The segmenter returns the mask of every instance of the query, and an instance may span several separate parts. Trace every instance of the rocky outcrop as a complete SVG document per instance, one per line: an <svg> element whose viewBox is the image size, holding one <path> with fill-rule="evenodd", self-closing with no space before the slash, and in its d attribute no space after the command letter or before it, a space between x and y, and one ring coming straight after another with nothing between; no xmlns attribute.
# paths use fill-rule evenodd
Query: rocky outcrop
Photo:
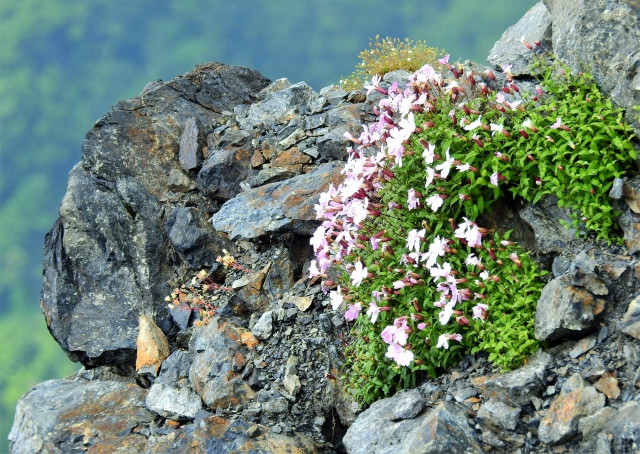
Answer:
<svg viewBox="0 0 640 454"><path fill-rule="evenodd" d="M377 93L345 92L332 85L316 93L304 83L270 82L254 70L211 62L173 80L149 84L138 97L122 102L96 123L84 140L82 161L72 170L58 220L46 238L42 306L49 330L69 357L84 367L72 377L40 383L20 400L9 442L13 453L66 452L290 452L294 453L481 452L635 452L640 444L640 303L640 220L640 195L635 178L620 179L611 194L623 211L624 246L587 244L557 225L564 214L550 198L517 211L496 207L488 225L510 229L552 273L538 305L535 334L546 346L519 369L501 374L481 356L468 356L450 372L362 410L342 387L340 369L348 336L344 318L328 309L328 299L318 283L306 279L311 252L309 236L317 224L313 207L320 192L342 180L340 170L348 145L343 132L357 133L372 117ZM530 84L530 52L520 52L520 36L538 42L575 68L589 64L603 90L625 108L638 133L640 129L629 108L638 104L638 3L621 0L580 1L552 0L538 3L519 23L507 30L488 58L495 67L511 62L519 84ZM207 325L195 327L193 311L206 309L210 319ZM397 72L385 78L401 83L408 74Z"/></svg>

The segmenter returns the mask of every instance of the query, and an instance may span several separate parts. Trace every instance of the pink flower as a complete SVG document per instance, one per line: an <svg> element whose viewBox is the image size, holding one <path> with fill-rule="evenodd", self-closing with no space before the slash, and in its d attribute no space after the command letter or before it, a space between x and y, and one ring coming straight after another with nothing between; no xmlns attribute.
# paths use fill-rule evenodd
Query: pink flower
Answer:
<svg viewBox="0 0 640 454"><path fill-rule="evenodd" d="M354 269L351 273L351 280L352 284L356 287L360 286L362 282L367 276L368 272L366 267L363 267L362 263L363 262L359 261L355 263Z"/></svg>
<svg viewBox="0 0 640 454"><path fill-rule="evenodd" d="M417 324L417 328L420 330L424 330L426 327L427 326L426 323L422 322Z"/></svg>
<svg viewBox="0 0 640 454"><path fill-rule="evenodd" d="M485 304L478 304L472 308L473 316L474 319L479 319L483 321L486 320L488 313L488 306Z"/></svg>
<svg viewBox="0 0 640 454"><path fill-rule="evenodd" d="M438 58L438 63L442 65L446 65L448 64L449 56L450 56L449 54L444 57L439 59Z"/></svg>
<svg viewBox="0 0 640 454"><path fill-rule="evenodd" d="M360 302L358 302L354 304L349 304L348 309L345 313L344 316L347 321L352 321L356 319L359 315L362 308Z"/></svg>
<svg viewBox="0 0 640 454"><path fill-rule="evenodd" d="M556 129L561 128L562 124L561 118L559 117L557 117L555 123L549 127L552 129Z"/></svg>
<svg viewBox="0 0 640 454"><path fill-rule="evenodd" d="M499 176L498 172L494 172L490 177L490 183L494 186L498 186L498 178L499 180L498 174Z"/></svg>
<svg viewBox="0 0 640 454"><path fill-rule="evenodd" d="M416 193L415 189L411 188L408 192L408 208L409 210L413 210L417 208L419 204L420 200L419 199L416 195Z"/></svg>
<svg viewBox="0 0 640 454"><path fill-rule="evenodd" d="M341 292L341 288L339 285L336 290L332 290L329 294L331 306L333 310L337 310L343 303L343 297Z"/></svg>
<svg viewBox="0 0 640 454"><path fill-rule="evenodd" d="M408 366L414 358L414 354L410 350L406 349L395 343L393 343L388 346L388 349L385 356L395 361L398 365L403 366Z"/></svg>
<svg viewBox="0 0 640 454"><path fill-rule="evenodd" d="M449 347L449 340L453 340L460 341L462 340L462 336L460 334L456 333L457 334L443 334L439 336L438 342L436 346L436 348L441 348L448 349Z"/></svg>
<svg viewBox="0 0 640 454"><path fill-rule="evenodd" d="M470 221L465 217L463 216L464 222L460 224L454 233L454 236L458 238L465 239L470 247L478 247L481 243L482 234L480 233L479 228L475 223Z"/></svg>
<svg viewBox="0 0 640 454"><path fill-rule="evenodd" d="M396 343L400 345L406 345L408 338L408 327L406 319L402 318L399 318L394 321L394 324L386 327L384 329L381 333L381 336L385 342L385 343L389 344Z"/></svg>
<svg viewBox="0 0 640 454"><path fill-rule="evenodd" d="M381 310L380 309L374 301L372 301L369 306L369 307L366 312L366 315L371 317L371 324L375 324L377 320L377 318Z"/></svg>

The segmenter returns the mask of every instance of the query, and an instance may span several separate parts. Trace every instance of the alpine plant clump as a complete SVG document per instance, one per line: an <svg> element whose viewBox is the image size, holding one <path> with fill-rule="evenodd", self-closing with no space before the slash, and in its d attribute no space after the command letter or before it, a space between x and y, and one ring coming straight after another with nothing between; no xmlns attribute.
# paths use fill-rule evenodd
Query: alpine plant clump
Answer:
<svg viewBox="0 0 640 454"><path fill-rule="evenodd" d="M316 208L318 219L324 220L310 241L316 254L310 268L310 278L322 278L323 290L329 293L332 310L343 311L346 320L353 323L351 344L347 348L346 380L351 391L360 402L368 403L415 384L427 374L433 376L458 362L465 353L487 352L489 361L505 371L520 365L539 347L534 337L535 307L543 286L542 272L524 250L509 239L509 232L501 234L481 226L477 219L499 198L520 198L535 204L543 195L552 194L573 213L574 222L604 241L615 239L615 213L606 197L614 178L622 176L636 155L629 141L631 128L621 121L621 112L602 96L588 74L571 75L567 69L552 62L545 71L533 93L525 93L505 67L505 85L496 91L489 87L496 77L492 72L465 74L462 67L450 65L446 56L437 62L450 70L446 76L426 64L413 74L404 88L395 83L385 88L377 75L365 89L383 94L375 111L377 122L364 127L360 136L345 135L353 144L343 171L345 182L322 193Z"/></svg>

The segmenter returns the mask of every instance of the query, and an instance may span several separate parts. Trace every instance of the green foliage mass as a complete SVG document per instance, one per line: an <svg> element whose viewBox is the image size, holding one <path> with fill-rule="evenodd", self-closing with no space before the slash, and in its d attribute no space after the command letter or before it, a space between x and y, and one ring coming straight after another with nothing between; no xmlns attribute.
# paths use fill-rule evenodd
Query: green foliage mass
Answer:
<svg viewBox="0 0 640 454"><path fill-rule="evenodd" d="M505 0L488 0L479 5L463 0L429 2L428 8L409 0L399 0L379 14L370 14L371 2L326 0L268 2L257 0L240 2L187 0L179 2L164 0L96 0L91 2L55 0L5 0L0 3L0 221L0 314L3 332L11 332L14 347L4 353L20 360L19 370L1 370L0 383L5 399L1 409L0 452L7 452L6 435L11 424L14 402L36 382L65 375L73 368L41 323L35 323L31 330L22 329L28 319L41 317L38 305L41 276L41 250L44 233L52 226L66 186L67 172L79 161L82 137L102 114L118 101L137 95L148 81L173 78L206 61L216 61L253 67L272 79L286 77L295 82L304 80L317 90L338 80L340 74L348 74L356 55L372 35L405 36L449 49L457 57L483 61L493 43L536 1L509 2ZM28 337L32 348L48 353L25 355L21 349ZM55 367L42 367L45 355ZM7 386L8 380L24 386Z"/></svg>
<svg viewBox="0 0 640 454"><path fill-rule="evenodd" d="M632 144L632 128L622 120L622 110L613 106L600 92L588 73L573 75L566 66L546 61L540 62L541 77L534 93L525 93L507 72L507 84L497 94L480 82L490 74L463 75L460 68L449 67L456 77L412 83L411 96L424 95L396 121L396 126L389 132L380 132L372 151L364 135L354 141L363 144L357 151L369 157L366 164L349 164L349 174L363 168L360 175L378 175L371 181L365 176L359 186L367 189L368 213L362 222L354 221L353 207L336 220L333 207L325 218L337 229L321 227L321 231L335 240L329 247L342 274L340 281L351 311L355 303L363 309L354 324L345 372L349 388L359 402L369 403L416 384L426 375L434 376L457 363L465 353L487 352L489 361L504 371L518 366L539 347L534 335L535 310L543 285L543 274L525 251L497 232L484 238L481 247L472 247L455 232L462 220L479 220L497 200L538 202L544 195L552 195L573 214L573 227L582 227L590 236L610 243L621 240L615 221L618 215L608 197L613 181L631 170L637 154ZM449 291L436 288L444 283L437 273L446 265L453 271L460 290L468 293L454 306L458 313L443 323L439 318L444 311L434 305ZM406 350L414 356L409 365L399 365L390 360L391 347L384 330L401 324L408 335ZM446 246L431 265L421 264L417 254L409 261L409 253L426 253L444 237ZM359 224L357 243L351 253L342 255L348 237L339 232L347 230L349 223ZM413 133L403 142L402 156L396 155L391 140L407 128ZM440 338L456 333L462 337L447 348L435 347ZM473 307L479 303L489 305L486 319L471 316ZM369 274L362 283L353 283L356 266L365 266ZM364 311L376 307L376 292L381 311L376 322ZM412 233L420 229L420 247L410 246ZM349 204L339 188L333 204ZM412 209L411 194L415 190L421 203ZM372 158L382 143L387 151ZM467 262L472 256L483 265ZM427 206L434 199L438 207Z"/></svg>

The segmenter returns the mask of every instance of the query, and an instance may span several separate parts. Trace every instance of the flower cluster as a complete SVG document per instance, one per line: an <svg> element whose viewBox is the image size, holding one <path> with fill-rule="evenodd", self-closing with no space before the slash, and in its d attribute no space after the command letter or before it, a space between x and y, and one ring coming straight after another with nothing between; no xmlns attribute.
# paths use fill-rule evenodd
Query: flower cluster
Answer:
<svg viewBox="0 0 640 454"><path fill-rule="evenodd" d="M556 184L565 170L561 164L549 173L559 143L575 144L579 137L571 137L573 119L548 114L556 100L547 99L544 84L536 86L533 94L524 94L511 75L509 66L498 76L491 72L464 75L464 68L451 65L446 57L437 62L450 71L447 77L427 64L413 74L404 88L396 82L386 87L376 75L366 87L368 95L381 97L375 110L377 121L364 126L359 136L345 135L353 144L343 171L344 182L321 195L315 211L322 222L311 239L316 258L310 265L310 277L326 276L330 266L344 273L338 286L328 279L323 282L334 310L345 308L344 318L355 323L357 339L353 348L352 385L365 401L377 393L388 394L394 387L388 383L390 375L371 360L379 352L399 366L396 375L398 388L409 385L421 370L434 375L436 370L452 364L464 351L487 351L492 362L506 369L519 364L538 347L532 333L535 305L542 286L538 270L527 254L505 236L479 226L475 221L492 203L510 193L535 203L543 194L568 192ZM574 158L566 167L580 166Z"/></svg>

